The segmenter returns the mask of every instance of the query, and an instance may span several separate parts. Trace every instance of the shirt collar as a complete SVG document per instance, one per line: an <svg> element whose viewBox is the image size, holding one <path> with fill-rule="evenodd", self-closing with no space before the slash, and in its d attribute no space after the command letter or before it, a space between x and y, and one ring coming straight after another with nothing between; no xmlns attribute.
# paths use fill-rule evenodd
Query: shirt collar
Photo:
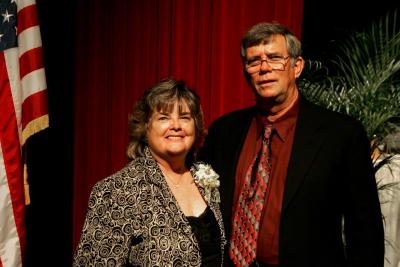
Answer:
<svg viewBox="0 0 400 267"><path fill-rule="evenodd" d="M289 133L291 128L295 126L298 115L299 109L299 103L300 95L295 101L293 105L289 110L273 123L273 130L276 135L284 142L286 142ZM264 124L268 122L267 116L263 115L259 112L257 112L256 116L257 138L261 138L262 133Z"/></svg>

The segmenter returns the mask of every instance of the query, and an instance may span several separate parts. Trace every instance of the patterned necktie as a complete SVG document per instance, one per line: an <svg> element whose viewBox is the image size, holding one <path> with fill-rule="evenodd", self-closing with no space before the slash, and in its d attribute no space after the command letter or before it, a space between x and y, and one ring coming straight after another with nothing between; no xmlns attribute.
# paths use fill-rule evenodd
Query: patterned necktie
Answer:
<svg viewBox="0 0 400 267"><path fill-rule="evenodd" d="M269 123L264 126L264 133L262 142L262 146L259 153L255 157L246 173L245 180L238 201L238 205L234 213L229 255L236 266L249 266L256 258L256 252L259 229L260 220L264 205L266 191L271 169L270 160L270 139L273 125Z"/></svg>

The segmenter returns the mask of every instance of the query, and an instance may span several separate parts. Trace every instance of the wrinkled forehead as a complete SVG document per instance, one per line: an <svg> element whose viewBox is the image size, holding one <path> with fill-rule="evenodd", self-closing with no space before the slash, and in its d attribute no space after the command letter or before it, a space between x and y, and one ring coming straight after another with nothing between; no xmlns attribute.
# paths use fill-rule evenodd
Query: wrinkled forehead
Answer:
<svg viewBox="0 0 400 267"><path fill-rule="evenodd" d="M286 51L287 51L286 38L285 40L284 36L278 35L273 35L266 39L261 40L261 41L250 46L246 48L245 53L247 56L251 56L252 54L263 53L269 54L282 53Z"/></svg>
<svg viewBox="0 0 400 267"><path fill-rule="evenodd" d="M256 46L267 46L273 44L282 45L286 47L286 40L285 36L278 34L275 34L267 36L260 40L251 44L249 44L247 48L253 47Z"/></svg>

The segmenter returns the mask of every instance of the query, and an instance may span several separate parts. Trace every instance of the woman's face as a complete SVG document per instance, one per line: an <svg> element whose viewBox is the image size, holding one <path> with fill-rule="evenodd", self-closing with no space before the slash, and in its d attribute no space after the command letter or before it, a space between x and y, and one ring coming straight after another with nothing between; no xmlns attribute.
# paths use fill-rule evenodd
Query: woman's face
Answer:
<svg viewBox="0 0 400 267"><path fill-rule="evenodd" d="M151 151L156 159L162 159L167 161L178 158L184 161L188 152L190 151L195 141L195 124L188 107L185 101L181 101L181 109L180 111L178 102L175 102L172 112L160 111L154 111L149 121L147 132L148 143Z"/></svg>

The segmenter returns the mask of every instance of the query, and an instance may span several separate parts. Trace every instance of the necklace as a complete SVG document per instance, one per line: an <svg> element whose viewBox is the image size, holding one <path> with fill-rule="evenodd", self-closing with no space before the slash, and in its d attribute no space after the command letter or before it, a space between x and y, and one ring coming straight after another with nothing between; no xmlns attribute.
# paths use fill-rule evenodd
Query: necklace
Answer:
<svg viewBox="0 0 400 267"><path fill-rule="evenodd" d="M164 173L163 171L164 175L170 183L174 188L179 188L181 184L183 178L183 174L180 178L178 182L174 182L174 181L164 170Z"/></svg>
<svg viewBox="0 0 400 267"><path fill-rule="evenodd" d="M194 181L192 178L189 170L185 168L180 169L179 173L172 171L174 170L170 171L161 164L159 162L158 164L163 174L168 185L172 188L176 190L178 189L187 188L185 183L190 181L187 179L191 179L191 184L193 183L194 185ZM173 179L174 176L179 178L177 179ZM170 177L170 174L174 174L173 176L171 175Z"/></svg>
<svg viewBox="0 0 400 267"><path fill-rule="evenodd" d="M168 175L168 171L160 164L159 165L161 170L163 174L166 179L167 183L171 185L173 188L178 189L181 185L182 181L184 177L184 174L179 175L179 177L178 182L175 182L174 179L170 178L172 177Z"/></svg>

